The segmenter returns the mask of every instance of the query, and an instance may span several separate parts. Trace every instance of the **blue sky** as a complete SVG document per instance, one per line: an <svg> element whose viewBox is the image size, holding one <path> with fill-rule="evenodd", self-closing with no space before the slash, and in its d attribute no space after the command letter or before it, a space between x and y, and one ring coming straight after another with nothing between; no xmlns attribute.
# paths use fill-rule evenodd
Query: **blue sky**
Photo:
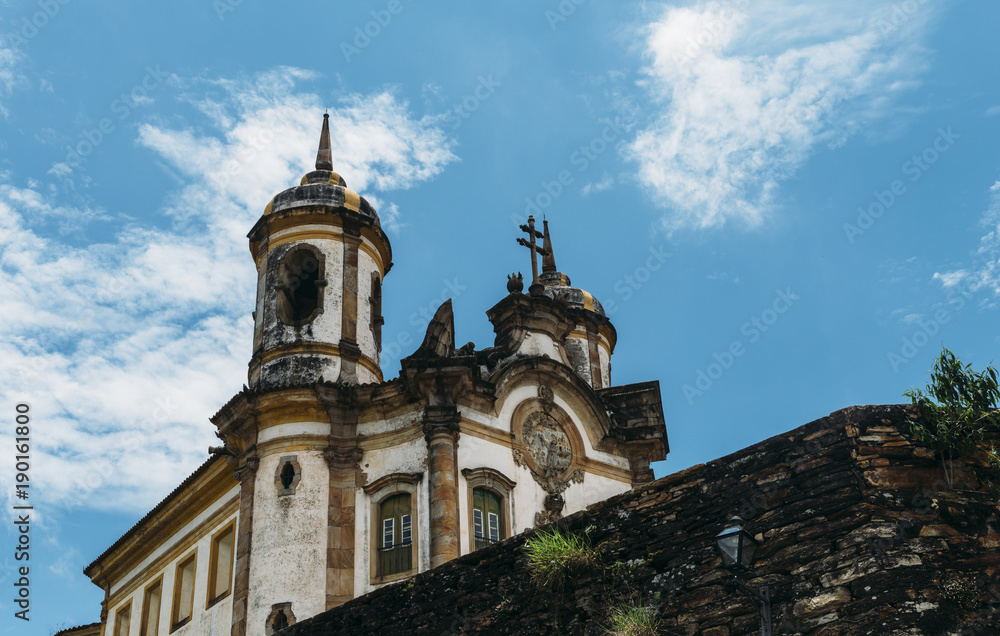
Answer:
<svg viewBox="0 0 1000 636"><path fill-rule="evenodd" d="M550 220L558 266L608 307L620 336L611 371L614 384L659 380L672 451L659 476L718 457L850 405L900 402L905 389L922 385L942 343L979 369L1000 357L1000 168L996 139L1000 127L999 6L972 1L632 2L553 0L478 5L457 2L271 3L232 0L147 3L5 0L0 25L0 397L8 424L19 401L32 404L33 427L33 620L27 627L12 619L9 556L0 556L0 627L31 635L97 620L102 594L80 571L200 463L215 440L208 417L243 385L250 348L255 273L244 236L273 194L296 183L313 161L322 112L328 108L335 133L334 164L350 186L374 203L393 243L395 266L385 282L384 370L389 378L423 335L424 317L453 296L459 341L489 347L493 334L484 312L505 294L506 273L531 270L516 227L531 210ZM4 484L13 481L12 428L2 427ZM15 538L7 533L0 555L11 554Z"/></svg>

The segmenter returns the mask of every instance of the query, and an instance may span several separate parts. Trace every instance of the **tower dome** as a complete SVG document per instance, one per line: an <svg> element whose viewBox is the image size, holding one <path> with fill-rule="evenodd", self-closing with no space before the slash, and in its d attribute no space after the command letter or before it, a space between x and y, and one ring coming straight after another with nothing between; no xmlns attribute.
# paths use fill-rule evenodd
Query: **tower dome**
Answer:
<svg viewBox="0 0 1000 636"><path fill-rule="evenodd" d="M271 388L281 386L311 384L320 381L340 381L352 384L382 381L380 365L382 315L381 308L382 280L391 267L391 246L372 205L349 187L341 176L333 171L329 115L325 115L314 170L304 175L299 184L274 196L248 236L258 275L253 356L248 374L251 387Z"/></svg>

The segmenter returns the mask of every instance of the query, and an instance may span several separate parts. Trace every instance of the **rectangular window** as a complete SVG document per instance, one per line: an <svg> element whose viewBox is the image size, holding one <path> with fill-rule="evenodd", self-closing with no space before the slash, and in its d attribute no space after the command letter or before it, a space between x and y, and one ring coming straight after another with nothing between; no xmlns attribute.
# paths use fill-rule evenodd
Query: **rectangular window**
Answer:
<svg viewBox="0 0 1000 636"><path fill-rule="evenodd" d="M128 636L130 624L131 603L118 610L116 614L114 636Z"/></svg>
<svg viewBox="0 0 1000 636"><path fill-rule="evenodd" d="M382 549L391 549L394 544L394 518L388 518L383 520L383 532Z"/></svg>
<svg viewBox="0 0 1000 636"><path fill-rule="evenodd" d="M193 554L178 565L175 573L174 594L172 612L172 629L176 629L189 621L192 615L194 594L195 572L195 560L196 554Z"/></svg>
<svg viewBox="0 0 1000 636"><path fill-rule="evenodd" d="M412 541L411 515L407 514L401 516L401 546L407 546L411 545Z"/></svg>
<svg viewBox="0 0 1000 636"><path fill-rule="evenodd" d="M484 537L483 518L482 510L475 508L473 511L474 535L476 539L481 539Z"/></svg>
<svg viewBox="0 0 1000 636"><path fill-rule="evenodd" d="M489 538L490 542L497 542L500 540L499 523L499 519L497 513L490 512L488 515L488 520Z"/></svg>
<svg viewBox="0 0 1000 636"><path fill-rule="evenodd" d="M140 636L157 636L162 586L162 580L160 580L147 588L144 595Z"/></svg>
<svg viewBox="0 0 1000 636"><path fill-rule="evenodd" d="M211 560L209 584L209 604L214 603L229 594L232 571L235 532L234 526L230 525L213 539L211 550Z"/></svg>

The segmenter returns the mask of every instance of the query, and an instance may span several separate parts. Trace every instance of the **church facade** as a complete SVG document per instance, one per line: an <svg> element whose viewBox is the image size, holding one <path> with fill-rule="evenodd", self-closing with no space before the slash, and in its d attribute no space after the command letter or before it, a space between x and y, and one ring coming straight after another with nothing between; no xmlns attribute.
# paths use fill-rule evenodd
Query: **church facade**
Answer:
<svg viewBox="0 0 1000 636"><path fill-rule="evenodd" d="M547 222L539 232L530 218L520 242L531 250L533 272L526 294L520 275L508 279L508 294L486 312L496 334L494 347L457 346L451 300L439 307L418 350L401 361L398 377L385 381L380 367L382 283L392 266L392 250L375 210L333 171L328 121L325 116L315 168L298 185L274 196L248 235L258 277L253 351L246 386L211 418L222 444L211 450L209 459L84 571L105 592L100 624L69 633L111 636L264 635L527 529L556 519L653 479L650 463L665 458L668 448L658 382L612 386L611 359L618 335L598 301L557 269Z"/></svg>

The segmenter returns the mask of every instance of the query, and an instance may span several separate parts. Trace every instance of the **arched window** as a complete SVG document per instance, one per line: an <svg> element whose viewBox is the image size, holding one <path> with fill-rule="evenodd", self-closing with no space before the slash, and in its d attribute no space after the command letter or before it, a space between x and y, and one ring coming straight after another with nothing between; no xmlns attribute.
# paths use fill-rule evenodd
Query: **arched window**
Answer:
<svg viewBox="0 0 1000 636"><path fill-rule="evenodd" d="M379 585L400 580L417 573L419 569L420 512L418 494L420 490L419 485L424 477L424 473L391 473L365 485L363 489L370 503L370 522L368 527L370 552L369 573L371 585Z"/></svg>
<svg viewBox="0 0 1000 636"><path fill-rule="evenodd" d="M409 571L412 567L413 521L411 510L411 494L401 493L386 498L379 505L379 533L378 576L382 577Z"/></svg>
<svg viewBox="0 0 1000 636"><path fill-rule="evenodd" d="M286 602L272 605L272 609L268 617L265 622L265 635L270 636L291 625L295 624L296 620L291 608L291 603Z"/></svg>
<svg viewBox="0 0 1000 636"><path fill-rule="evenodd" d="M376 350L381 353L382 343L382 326L384 323L384 319L382 315L382 288L380 279L377 273L373 273L371 283L370 310L370 327L373 334Z"/></svg>
<svg viewBox="0 0 1000 636"><path fill-rule="evenodd" d="M481 487L473 489L473 536L474 544L473 549L478 549L507 538L503 534L503 514L502 497L494 491Z"/></svg>
<svg viewBox="0 0 1000 636"><path fill-rule="evenodd" d="M513 516L513 496L516 483L498 471L490 468L463 469L462 474L465 478L468 489L468 504L469 550L475 550L510 537L515 523Z"/></svg>
<svg viewBox="0 0 1000 636"><path fill-rule="evenodd" d="M322 310L322 290L326 282L323 278L323 259L319 252L307 247L299 247L292 250L282 258L279 270L277 287L278 293L278 316L284 323L291 325L301 325L312 321Z"/></svg>

